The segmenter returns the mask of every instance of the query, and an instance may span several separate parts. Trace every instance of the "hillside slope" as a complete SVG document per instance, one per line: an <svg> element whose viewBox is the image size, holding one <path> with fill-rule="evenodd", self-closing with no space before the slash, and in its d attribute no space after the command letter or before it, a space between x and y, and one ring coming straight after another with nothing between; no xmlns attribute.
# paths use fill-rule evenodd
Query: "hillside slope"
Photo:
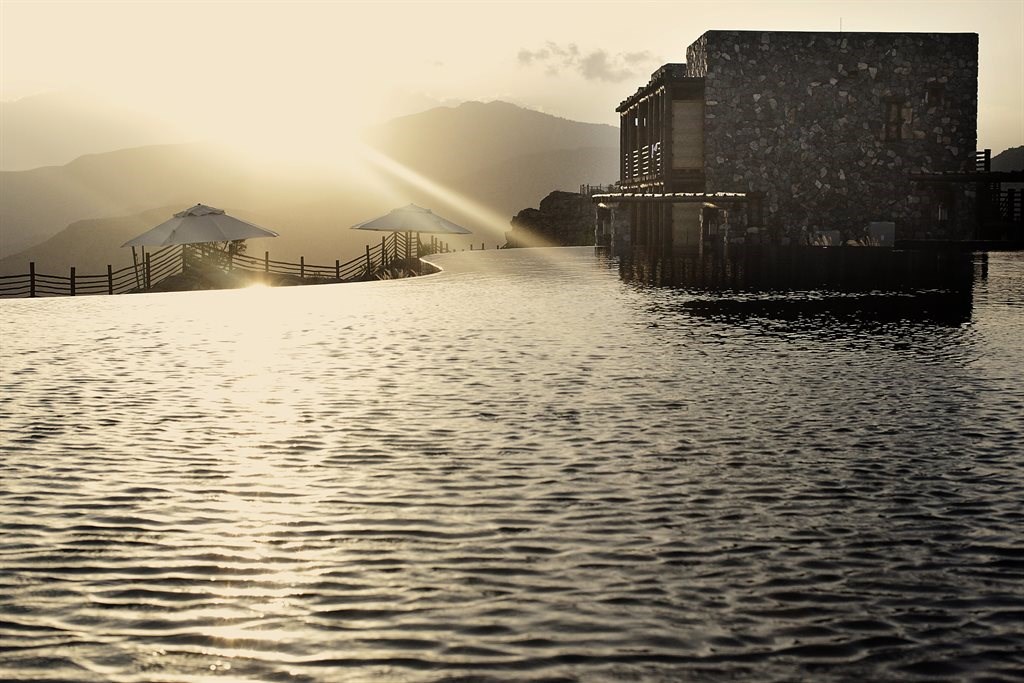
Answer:
<svg viewBox="0 0 1024 683"><path fill-rule="evenodd" d="M190 205L211 196L223 197L233 202L243 203L260 194L253 176L213 148L199 145L169 145L137 148L81 157L66 165L13 172L0 172L0 259L48 239L72 222L87 219L131 214L157 207L175 204Z"/></svg>
<svg viewBox="0 0 1024 683"><path fill-rule="evenodd" d="M9 171L26 170L45 166L66 164L81 156L121 149L176 142L182 137L167 124L133 112L102 104L81 94L66 92L51 92L0 103L0 170Z"/></svg>
<svg viewBox="0 0 1024 683"><path fill-rule="evenodd" d="M522 108L505 102L496 101L487 103L467 102L455 107L441 107L390 121L369 131L366 136L368 142L398 162L443 181L463 178L480 169L489 168L509 160L553 151L592 148L618 148L619 130L613 126L577 122Z"/></svg>
<svg viewBox="0 0 1024 683"><path fill-rule="evenodd" d="M374 143L401 167L416 169L417 173L390 173L371 163L343 174L299 173L245 161L224 149L198 145L154 146L86 156L66 165L0 174L0 272L23 272L29 260L57 269L101 267L126 257L118 250L129 224L141 231L198 202L213 205L279 232L281 237L267 243L275 258L297 259L299 255L325 263L352 258L366 243L379 241L380 234L348 230L350 225L411 202L427 206L474 231L473 237L455 243L503 243L509 218L525 206L535 205L553 189L576 190L581 183L607 183L617 178L617 130L608 126L578 123L500 103L468 103L459 107L435 109L391 122L373 130ZM165 207L156 217L148 212L156 207ZM458 153L440 153L455 145Z"/></svg>

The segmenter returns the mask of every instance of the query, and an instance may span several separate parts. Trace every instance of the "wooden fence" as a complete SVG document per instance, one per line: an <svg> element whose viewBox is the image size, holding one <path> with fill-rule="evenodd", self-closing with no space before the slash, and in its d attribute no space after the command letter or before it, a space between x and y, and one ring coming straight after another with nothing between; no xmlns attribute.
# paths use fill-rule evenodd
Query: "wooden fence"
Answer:
<svg viewBox="0 0 1024 683"><path fill-rule="evenodd" d="M116 294L152 291L168 278L198 267L213 268L222 272L270 276L293 284L355 281L402 277L419 271L419 257L449 251L449 245L433 236L427 242L410 233L391 233L382 237L380 243L365 246L365 253L345 262L337 260L331 265L307 263L303 257L296 263L271 259L268 251L260 258L245 254L233 254L206 249L196 245L178 245L166 247L147 254L136 264L115 270L108 264L105 274L79 274L73 266L67 275L54 275L37 272L34 262L29 264L29 271L23 274L0 276L0 298Z"/></svg>

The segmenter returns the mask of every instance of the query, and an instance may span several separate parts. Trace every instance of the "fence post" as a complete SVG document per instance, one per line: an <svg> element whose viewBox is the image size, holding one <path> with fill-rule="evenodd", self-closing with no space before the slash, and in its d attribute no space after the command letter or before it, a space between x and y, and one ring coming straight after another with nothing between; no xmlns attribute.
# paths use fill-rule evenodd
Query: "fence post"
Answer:
<svg viewBox="0 0 1024 683"><path fill-rule="evenodd" d="M366 271L367 276L369 277L371 273L372 269L370 247L367 243L365 246Z"/></svg>
<svg viewBox="0 0 1024 683"><path fill-rule="evenodd" d="M481 243L481 250L485 250L485 243Z"/></svg>
<svg viewBox="0 0 1024 683"><path fill-rule="evenodd" d="M382 267L386 267L387 265L386 236L382 236L381 241L381 263Z"/></svg>
<svg viewBox="0 0 1024 683"><path fill-rule="evenodd" d="M468 246L470 246L470 250L473 251L474 249L474 247L472 243Z"/></svg>
<svg viewBox="0 0 1024 683"><path fill-rule="evenodd" d="M269 273L269 251L265 251L264 260L264 269L266 273Z"/></svg>
<svg viewBox="0 0 1024 683"><path fill-rule="evenodd" d="M335 271L336 281L339 282L341 281L340 266L340 259L336 259L335 266Z"/></svg>
<svg viewBox="0 0 1024 683"><path fill-rule="evenodd" d="M151 288L152 284L151 277L151 253L147 253L145 257L145 286L148 292Z"/></svg>
<svg viewBox="0 0 1024 683"><path fill-rule="evenodd" d="M35 262L29 262L30 270L29 274L30 278L30 297L32 298L36 297L36 281L35 266Z"/></svg>
<svg viewBox="0 0 1024 683"><path fill-rule="evenodd" d="M76 268L72 266L70 269L70 276L69 280L70 284L70 296L76 296Z"/></svg>
<svg viewBox="0 0 1024 683"><path fill-rule="evenodd" d="M108 295L113 295L113 286L112 267L109 263L107 266L107 277L108 291Z"/></svg>
<svg viewBox="0 0 1024 683"><path fill-rule="evenodd" d="M304 256L300 256L300 279L304 279L305 266L304 261Z"/></svg>

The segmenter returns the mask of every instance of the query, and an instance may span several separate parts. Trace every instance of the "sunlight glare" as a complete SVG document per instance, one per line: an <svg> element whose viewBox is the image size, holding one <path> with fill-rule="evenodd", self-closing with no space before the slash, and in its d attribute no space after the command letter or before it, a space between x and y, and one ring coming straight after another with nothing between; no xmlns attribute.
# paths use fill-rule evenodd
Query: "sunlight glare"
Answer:
<svg viewBox="0 0 1024 683"><path fill-rule="evenodd" d="M475 225L469 226L476 233L481 226L489 233L503 236L506 231L510 229L509 220L488 207L404 165L387 155L362 143L357 149L369 167L388 177L407 183L428 194L445 206L449 207L473 219ZM536 235L531 246L558 246Z"/></svg>

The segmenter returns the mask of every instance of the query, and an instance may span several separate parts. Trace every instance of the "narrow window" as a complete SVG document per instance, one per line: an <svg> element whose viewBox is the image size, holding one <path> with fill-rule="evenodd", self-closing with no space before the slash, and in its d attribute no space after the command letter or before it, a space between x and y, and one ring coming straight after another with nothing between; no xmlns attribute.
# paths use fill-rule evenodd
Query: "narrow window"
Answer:
<svg viewBox="0 0 1024 683"><path fill-rule="evenodd" d="M759 192L750 192L747 198L747 211L748 227L754 227L763 225L763 194Z"/></svg>
<svg viewBox="0 0 1024 683"><path fill-rule="evenodd" d="M941 224L946 224L950 219L951 210L953 206L954 198L952 188L948 187L941 187L936 190L937 221Z"/></svg>
<svg viewBox="0 0 1024 683"><path fill-rule="evenodd" d="M902 102L897 100L894 100L885 102L885 141L900 141L902 138L903 119L902 112Z"/></svg>
<svg viewBox="0 0 1024 683"><path fill-rule="evenodd" d="M934 83L930 83L926 85L925 94L925 103L931 106L936 106L944 103L944 92L945 88L942 84Z"/></svg>

